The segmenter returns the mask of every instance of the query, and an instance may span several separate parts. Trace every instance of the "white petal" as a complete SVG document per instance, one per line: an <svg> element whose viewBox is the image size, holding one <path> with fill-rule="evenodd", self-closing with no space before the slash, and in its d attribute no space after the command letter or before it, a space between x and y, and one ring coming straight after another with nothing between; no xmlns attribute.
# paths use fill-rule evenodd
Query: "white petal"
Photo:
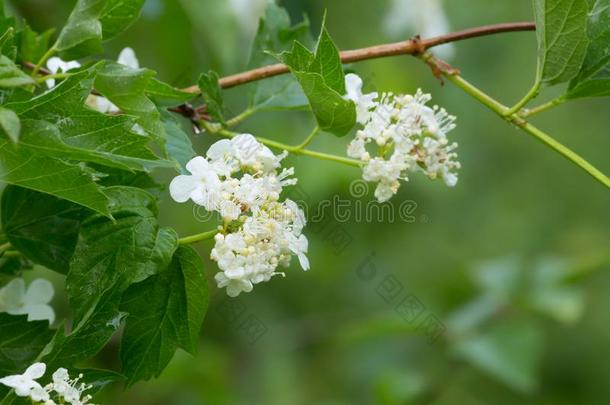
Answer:
<svg viewBox="0 0 610 405"><path fill-rule="evenodd" d="M135 69L139 69L139 62L137 58L133 49L129 47L125 47L120 53L118 59L118 63L129 67Z"/></svg>
<svg viewBox="0 0 610 405"><path fill-rule="evenodd" d="M24 298L24 302L26 305L33 304L46 304L50 302L54 295L54 289L52 283L45 279L36 279L31 282L26 291Z"/></svg>
<svg viewBox="0 0 610 405"><path fill-rule="evenodd" d="M345 76L346 98L355 102L357 102L362 96L362 87L363 83L361 78L357 74L350 73Z"/></svg>
<svg viewBox="0 0 610 405"><path fill-rule="evenodd" d="M50 395L49 394L41 385L37 384L30 390L30 397L33 401L38 402L44 402L50 399Z"/></svg>
<svg viewBox="0 0 610 405"><path fill-rule="evenodd" d="M223 139L211 145L206 154L208 158L212 160L223 159L228 155L232 155L234 151L233 145L229 139Z"/></svg>
<svg viewBox="0 0 610 405"><path fill-rule="evenodd" d="M170 196L177 202L182 203L187 201L191 196L194 191L201 186L195 177L186 175L179 175L172 180L169 186Z"/></svg>
<svg viewBox="0 0 610 405"><path fill-rule="evenodd" d="M0 290L0 311L5 311L9 313L20 308L23 304L24 297L25 293L25 281L21 278L17 278L12 280L5 286Z"/></svg>
<svg viewBox="0 0 610 405"><path fill-rule="evenodd" d="M200 156L196 156L196 157L190 160L186 165L186 169L195 176L202 177L210 170L209 163L204 157Z"/></svg>
<svg viewBox="0 0 610 405"><path fill-rule="evenodd" d="M41 377L45 374L46 370L46 364L41 362L40 362L32 364L30 367L29 366L26 370L23 375L27 378L32 379L37 379Z"/></svg>
<svg viewBox="0 0 610 405"><path fill-rule="evenodd" d="M63 70L64 65L65 67L65 62L61 59L58 57L51 57L47 62L47 67L49 71L53 74L56 74L61 69Z"/></svg>
<svg viewBox="0 0 610 405"><path fill-rule="evenodd" d="M306 271L310 269L310 264L308 259L306 255L302 253L301 253L296 257L298 257L300 264L303 270Z"/></svg>
<svg viewBox="0 0 610 405"><path fill-rule="evenodd" d="M55 319L55 314L53 309L51 306L44 304L31 304L33 305L28 305L24 307L24 312L28 314L28 321L38 321L47 320L51 325Z"/></svg>

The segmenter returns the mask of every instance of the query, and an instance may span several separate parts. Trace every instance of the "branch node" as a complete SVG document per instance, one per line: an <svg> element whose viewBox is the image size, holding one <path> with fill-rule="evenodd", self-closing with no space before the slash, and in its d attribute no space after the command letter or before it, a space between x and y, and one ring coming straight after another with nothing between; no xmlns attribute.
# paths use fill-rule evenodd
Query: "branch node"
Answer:
<svg viewBox="0 0 610 405"><path fill-rule="evenodd" d="M453 76L460 75L460 70L451 66L450 64L442 60L435 57L430 52L426 52L419 57L422 58L431 69L433 74L439 81L442 87L444 83L443 75L449 75Z"/></svg>

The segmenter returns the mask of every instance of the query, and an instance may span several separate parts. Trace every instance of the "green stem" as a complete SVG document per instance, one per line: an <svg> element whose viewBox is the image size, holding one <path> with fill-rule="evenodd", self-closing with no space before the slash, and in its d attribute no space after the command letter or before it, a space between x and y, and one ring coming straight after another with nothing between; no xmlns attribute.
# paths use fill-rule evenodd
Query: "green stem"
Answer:
<svg viewBox="0 0 610 405"><path fill-rule="evenodd" d="M35 66L31 74L32 77L35 77L38 73L41 68L48 59L55 54L56 50L56 48L54 44L52 47L47 50L47 51L41 58Z"/></svg>
<svg viewBox="0 0 610 405"><path fill-rule="evenodd" d="M538 95L540 90L541 84L540 80L536 80L536 82L527 94L516 104L505 112L505 116L510 116L520 111L527 103L533 99Z"/></svg>
<svg viewBox="0 0 610 405"><path fill-rule="evenodd" d="M289 145L261 137L256 137L257 140L263 144L272 148L280 150L285 150L290 153L298 155L308 156L322 160L330 161L356 167L360 167L362 166L361 162L357 160L326 153L318 152L306 149L300 149L301 145ZM211 132L217 135L229 138L232 138L240 134L223 129L217 130L219 131ZM207 127L203 123L202 126Z"/></svg>
<svg viewBox="0 0 610 405"><path fill-rule="evenodd" d="M319 126L316 126L302 143L296 146L295 145L295 150L301 150L305 148L312 142L315 137L320 131L320 130Z"/></svg>
<svg viewBox="0 0 610 405"><path fill-rule="evenodd" d="M521 117L526 118L534 115L548 110L558 105L562 104L566 100L562 97L559 97L548 102L540 105L536 107L529 109L525 109L520 115Z"/></svg>
<svg viewBox="0 0 610 405"><path fill-rule="evenodd" d="M2 254L0 254L1 257L10 258L21 257L22 255L20 252L16 251L7 251Z"/></svg>
<svg viewBox="0 0 610 405"><path fill-rule="evenodd" d="M585 171L594 178L610 189L610 178L603 173L579 155L562 144L544 132L524 120L516 114L508 114L505 106L493 99L458 75L444 72L445 77L450 81L493 111L506 120L516 125L523 130L554 150Z"/></svg>
<svg viewBox="0 0 610 405"><path fill-rule="evenodd" d="M256 108L248 108L236 116L226 121L226 123L228 127L232 127L236 126L245 120L256 112Z"/></svg>
<svg viewBox="0 0 610 405"><path fill-rule="evenodd" d="M1 245L0 246L0 254L5 251L10 249L13 246L9 243L11 242L7 242Z"/></svg>
<svg viewBox="0 0 610 405"><path fill-rule="evenodd" d="M209 231L189 236L178 239L178 244L182 245L187 244L189 244L205 240L213 239L212 238L220 231L216 229L216 230Z"/></svg>
<svg viewBox="0 0 610 405"><path fill-rule="evenodd" d="M56 73L58 74L53 74L41 77L36 79L36 82L40 84L40 83L44 83L46 80L51 79L64 79L71 76L73 74L67 73Z"/></svg>

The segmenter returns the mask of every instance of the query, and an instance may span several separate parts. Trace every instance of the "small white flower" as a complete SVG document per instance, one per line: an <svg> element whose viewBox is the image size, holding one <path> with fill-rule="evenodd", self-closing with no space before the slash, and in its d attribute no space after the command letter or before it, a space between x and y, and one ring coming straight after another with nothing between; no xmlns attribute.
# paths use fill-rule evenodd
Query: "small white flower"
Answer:
<svg viewBox="0 0 610 405"><path fill-rule="evenodd" d="M216 210L220 201L220 195L221 183L217 173L213 169L204 157L198 156L187 163L186 168L192 175L179 175L172 180L169 187L172 198L178 202L185 202L189 199L193 200L196 204L203 206L210 211Z"/></svg>
<svg viewBox="0 0 610 405"><path fill-rule="evenodd" d="M129 47L125 47L119 54L117 62L122 65L129 67L133 69L139 69L140 67L139 62L133 49Z"/></svg>
<svg viewBox="0 0 610 405"><path fill-rule="evenodd" d="M28 321L46 320L53 324L55 318L55 314L53 309L48 304L53 297L54 293L53 285L48 280L42 279L37 279L31 282L26 290L25 281L21 278L15 278L0 290L0 312L6 312L11 315L28 315Z"/></svg>
<svg viewBox="0 0 610 405"><path fill-rule="evenodd" d="M204 157L196 157L187 164L187 170L192 174L176 176L170 184L170 194L175 201L184 202L189 199L211 211L220 212L226 227L215 238L215 245L210 254L211 259L216 261L221 271L214 276L219 288L225 288L229 296L236 296L243 292L250 292L255 284L268 281L275 275L283 274L276 271L278 266L288 266L292 256L297 256L304 271L310 268L306 255L308 247L307 238L301 233L306 221L304 214L295 203L289 200L279 202L284 187L296 184L293 168L281 168L281 162L287 154L274 155L272 151L261 143L252 134L241 134L229 140L222 140L212 145Z"/></svg>
<svg viewBox="0 0 610 405"><path fill-rule="evenodd" d="M81 67L80 63L76 61L64 61L58 57L51 57L47 62L47 67L49 71L53 74L63 73L73 69ZM47 79L46 82L48 88L53 88L55 85L55 79Z"/></svg>
<svg viewBox="0 0 610 405"><path fill-rule="evenodd" d="M450 115L443 109L436 106L430 107L426 104L431 100L431 96L418 90L415 95L396 95L389 93L363 95L361 89L362 81L356 76L346 77L347 98L352 99L357 103L364 103L358 111L358 121L363 127L356 131L356 135L347 148L347 155L364 162L363 173L363 180L379 183L374 193L378 201L384 202L390 199L400 188L400 180L408 181L408 172L422 172L432 179L442 178L448 186L455 186L458 179L456 172L460 167L455 151L458 143L450 143L446 135L455 128L455 117ZM376 155L371 156L372 150L376 148Z"/></svg>
<svg viewBox="0 0 610 405"><path fill-rule="evenodd" d="M43 363L35 363L27 368L23 374L15 375L11 375L0 379L0 383L14 389L17 396L24 397L30 396L33 390L35 390L35 395L40 394L41 385L35 381L43 376L46 370L46 365Z"/></svg>
<svg viewBox="0 0 610 405"><path fill-rule="evenodd" d="M361 78L357 75L349 73L345 77L346 94L344 98L352 101L356 104L357 120L359 123L364 124L369 118L371 113L370 111L375 105L374 99L378 96L376 92L371 93L366 95L362 93L362 89L363 83Z"/></svg>

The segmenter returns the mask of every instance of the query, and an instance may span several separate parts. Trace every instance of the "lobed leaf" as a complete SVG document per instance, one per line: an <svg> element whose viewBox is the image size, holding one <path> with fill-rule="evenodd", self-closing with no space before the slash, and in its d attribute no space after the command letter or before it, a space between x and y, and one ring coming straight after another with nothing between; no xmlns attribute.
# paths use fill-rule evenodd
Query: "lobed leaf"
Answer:
<svg viewBox="0 0 610 405"><path fill-rule="evenodd" d="M97 53L102 52L102 41L109 40L122 32L132 24L139 16L144 0L78 0L66 24L60 33L54 48L59 52L62 59L67 60L73 60Z"/></svg>
<svg viewBox="0 0 610 405"><path fill-rule="evenodd" d="M201 74L198 82L202 95L207 107L207 112L214 120L223 124L225 123L224 114L224 101L222 96L217 73L210 70L207 74Z"/></svg>
<svg viewBox="0 0 610 405"><path fill-rule="evenodd" d="M189 247L180 247L167 270L141 283L133 285L126 291L120 309L129 313L121 348L121 358L123 365L123 373L128 377L128 386L139 380L145 380L159 376L173 356L177 348L182 348L192 354L196 353L199 332L208 306L208 292L201 261L194 250Z"/></svg>
<svg viewBox="0 0 610 405"><path fill-rule="evenodd" d="M177 245L175 232L168 229L159 229L156 218L157 212L155 199L148 193L140 189L129 187L108 187L107 192L112 202L111 206L114 221L99 215L92 215L83 221L67 278L66 287L70 303L74 313L74 327L71 334L59 329L44 359L54 365L71 365L93 356L102 348L119 328L126 314L120 310L119 305L123 294L130 284L149 275L160 273L166 268Z"/></svg>
<svg viewBox="0 0 610 405"><path fill-rule="evenodd" d="M598 97L610 96L610 0L596 0L589 14L587 34L589 39L589 43L583 64L578 74L570 83L566 95L567 98Z"/></svg>
<svg viewBox="0 0 610 405"><path fill-rule="evenodd" d="M8 103L5 107L12 109L23 119L23 125L21 146L41 154L58 158L67 158L96 163L121 169L148 170L157 167L172 167L171 162L158 159L147 146L152 140L148 137L135 133L133 129L136 122L132 117L126 116L106 115L86 107L85 102L90 93L95 75L95 69L91 68L72 75L50 91L26 101Z"/></svg>
<svg viewBox="0 0 610 405"><path fill-rule="evenodd" d="M109 215L108 205L109 200L100 187L94 181L90 173L80 165L66 162L60 159L42 155L22 145L14 145L8 141L0 139L0 182L19 186L49 194L75 203L91 209L103 215Z"/></svg>
<svg viewBox="0 0 610 405"><path fill-rule="evenodd" d="M0 55L0 87L5 88L10 88L23 86L35 84L34 80L29 76L22 71L11 59L4 55Z"/></svg>
<svg viewBox="0 0 610 405"><path fill-rule="evenodd" d="M0 106L0 133L8 137L12 142L17 143L19 139L21 128L21 124L19 118L15 112L9 109Z"/></svg>
<svg viewBox="0 0 610 405"><path fill-rule="evenodd" d="M81 221L90 211L76 204L45 194L15 186L9 186L3 191L1 209L2 229L12 246L34 262L61 273L67 273L70 260L73 254L76 244Z"/></svg>
<svg viewBox="0 0 610 405"><path fill-rule="evenodd" d="M534 0L534 11L537 30L538 48L538 61L537 80L547 85L552 85L569 81L577 75L583 62L588 42L586 31L588 6L587 0Z"/></svg>
<svg viewBox="0 0 610 405"><path fill-rule="evenodd" d="M300 84L308 100L319 127L323 130L341 136L347 134L356 123L356 112L353 102L342 98L345 91L344 74L340 59L339 53L323 24L316 48L315 53L310 52L305 46L295 41L291 51L281 53L277 58L287 65Z"/></svg>
<svg viewBox="0 0 610 405"><path fill-rule="evenodd" d="M156 73L148 69L136 69L114 62L107 62L102 65L98 69L94 84L95 89L101 93L117 106L120 108L123 113L135 116L138 124L157 139L165 140L165 131L163 126L160 121L160 114L155 105L147 96L146 93L152 78Z"/></svg>

